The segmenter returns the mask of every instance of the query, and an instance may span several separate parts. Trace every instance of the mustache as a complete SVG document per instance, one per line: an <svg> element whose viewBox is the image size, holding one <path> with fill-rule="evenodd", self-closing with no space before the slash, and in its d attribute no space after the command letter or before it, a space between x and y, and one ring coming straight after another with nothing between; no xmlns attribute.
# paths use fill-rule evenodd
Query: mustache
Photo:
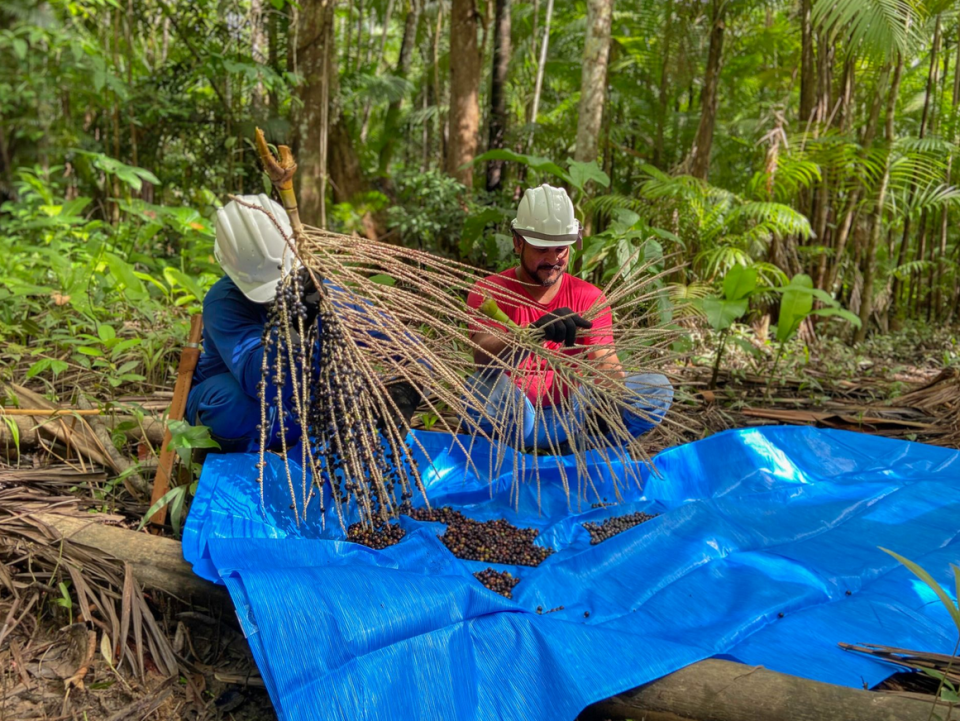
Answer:
<svg viewBox="0 0 960 721"><path fill-rule="evenodd" d="M538 265L537 270L561 270L565 264L559 263L555 264L542 264Z"/></svg>

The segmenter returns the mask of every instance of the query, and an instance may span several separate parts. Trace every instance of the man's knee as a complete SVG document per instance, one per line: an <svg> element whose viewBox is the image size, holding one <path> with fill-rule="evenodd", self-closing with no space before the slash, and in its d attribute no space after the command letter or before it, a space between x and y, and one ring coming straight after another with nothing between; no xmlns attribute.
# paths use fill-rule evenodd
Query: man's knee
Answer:
<svg viewBox="0 0 960 721"><path fill-rule="evenodd" d="M228 374L222 374L205 380L193 388L188 396L187 413L187 420L193 424L206 426L210 429L211 437L219 443L223 452L247 451L255 448L259 438L260 408L258 400L245 394L239 384Z"/></svg>

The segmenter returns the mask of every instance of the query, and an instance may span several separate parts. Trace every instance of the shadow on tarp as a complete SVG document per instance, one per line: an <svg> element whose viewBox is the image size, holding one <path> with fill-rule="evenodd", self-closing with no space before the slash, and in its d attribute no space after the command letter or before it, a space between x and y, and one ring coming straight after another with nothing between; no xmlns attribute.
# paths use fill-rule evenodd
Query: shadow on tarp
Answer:
<svg viewBox="0 0 960 721"><path fill-rule="evenodd" d="M323 524L314 499L306 523L295 524L286 474L277 456L269 456L262 510L253 454L211 455L207 459L183 537L184 555L200 576L226 584L276 709L281 719L572 719L587 705L708 657L719 656L812 679L855 687L873 686L896 671L892 666L837 649L837 642L865 642L951 654L958 632L933 593L877 546L888 547L921 564L948 589L954 588L948 564L960 562L960 452L847 432L797 427L769 427L726 432L660 453L654 460L659 475L633 465L644 484L622 483L623 505L592 509L593 494L569 508L557 464L576 474L571 458L510 456L493 479L480 470L491 456L489 446L479 440L470 448L474 469L448 434L417 433L433 464L420 461L432 506L452 505L477 519L505 517L515 524L541 529L538 541L557 550L537 568L492 565L520 577L511 601L485 589L471 574L492 564L456 560L435 536L444 527L401 518L407 534L399 544L379 552L346 541L330 509ZM661 515L595 546L581 524L638 510ZM632 475L594 459L589 471L600 499L613 492L612 477ZM511 495L514 461L527 482Z"/></svg>

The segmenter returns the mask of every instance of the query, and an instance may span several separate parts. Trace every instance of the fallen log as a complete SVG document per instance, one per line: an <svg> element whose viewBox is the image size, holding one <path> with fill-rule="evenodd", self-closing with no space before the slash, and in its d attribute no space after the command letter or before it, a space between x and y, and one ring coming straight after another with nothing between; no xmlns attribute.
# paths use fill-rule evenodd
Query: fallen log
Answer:
<svg viewBox="0 0 960 721"><path fill-rule="evenodd" d="M581 721L599 721L603 719L644 719L648 721L819 721L824 718L833 721L928 721L933 704L933 697L928 701L826 684L768 670L717 659L706 659L649 684L592 705L579 716ZM937 711L943 719L947 713L946 704L941 704Z"/></svg>
<svg viewBox="0 0 960 721"><path fill-rule="evenodd" d="M199 596L209 600L229 601L225 588L204 580L197 576L183 557L181 544L176 540L113 526L103 525L95 515L81 517L48 513L36 513L29 516L54 530L62 539L92 548L114 558L131 564L136 578L143 586L163 591L179 598L186 599Z"/></svg>
<svg viewBox="0 0 960 721"><path fill-rule="evenodd" d="M832 721L928 721L933 701L865 691L822 683L724 660L706 659L644 686L593 704L580 715L580 721L599 721L603 719L644 719L648 721L817 721L828 718ZM230 602L225 589L199 578L182 556L181 544L175 540L98 523L96 516L80 518L49 513L38 513L31 516L60 533L63 538L98 550L132 565L135 575L141 584L184 598L196 596ZM255 685L260 680L252 676L247 682ZM941 717L947 712L941 705Z"/></svg>
<svg viewBox="0 0 960 721"><path fill-rule="evenodd" d="M135 416L123 414L97 416L101 422L111 430L122 424L126 424L123 432L130 440L147 440L156 447L162 442L165 428L163 422L159 417L145 416L139 424ZM8 446L12 449L18 439L21 448L33 448L40 444L38 430L44 426L36 421L33 416L17 415L6 415L4 421L0 423L0 452ZM12 422L17 426L19 439L15 437L7 422ZM51 440L55 436L50 434Z"/></svg>

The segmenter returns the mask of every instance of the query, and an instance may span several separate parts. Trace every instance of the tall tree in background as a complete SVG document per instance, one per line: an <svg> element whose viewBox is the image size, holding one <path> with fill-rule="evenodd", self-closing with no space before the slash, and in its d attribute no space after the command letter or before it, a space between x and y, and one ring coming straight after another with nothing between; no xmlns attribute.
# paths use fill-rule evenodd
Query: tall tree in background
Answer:
<svg viewBox="0 0 960 721"><path fill-rule="evenodd" d="M400 49L395 75L405 79L410 73L420 14L420 7L422 0L412 0L406 3L407 9ZM384 122L383 139L379 155L379 171L381 175L386 175L389 169L397 139L397 129L403 98L397 98L390 103Z"/></svg>
<svg viewBox="0 0 960 721"><path fill-rule="evenodd" d="M587 0L587 30L582 63L581 92L576 141L575 159L582 162L597 160L599 138L606 95L607 69L610 48L612 17L614 4L613 0Z"/></svg>
<svg viewBox="0 0 960 721"><path fill-rule="evenodd" d="M721 67L727 0L711 0L711 27L707 63L701 93L701 114L696 137L686 162L689 174L706 181L709 170L709 165L718 105L718 91Z"/></svg>
<svg viewBox="0 0 960 721"><path fill-rule="evenodd" d="M481 60L477 34L479 19L474 0L452 0L450 23L450 48L449 137L446 160L446 172L468 187L472 184L472 169L469 165L476 155L480 121L479 100L479 88L481 76Z"/></svg>
<svg viewBox="0 0 960 721"><path fill-rule="evenodd" d="M298 175L301 185L299 200L301 214L307 222L325 225L325 195L327 176L327 143L330 120L328 110L335 93L330 91L336 80L336 59L333 46L333 28L335 0L307 0L301 3L296 25L292 28L296 45L296 56L303 81L299 89L301 104L294 118L295 147L298 161Z"/></svg>
<svg viewBox="0 0 960 721"><path fill-rule="evenodd" d="M493 65L491 77L489 132L488 150L503 148L507 121L506 85L511 51L511 0L496 0L493 43ZM488 191L498 190L501 184L504 160L491 160L487 167L486 187Z"/></svg>

